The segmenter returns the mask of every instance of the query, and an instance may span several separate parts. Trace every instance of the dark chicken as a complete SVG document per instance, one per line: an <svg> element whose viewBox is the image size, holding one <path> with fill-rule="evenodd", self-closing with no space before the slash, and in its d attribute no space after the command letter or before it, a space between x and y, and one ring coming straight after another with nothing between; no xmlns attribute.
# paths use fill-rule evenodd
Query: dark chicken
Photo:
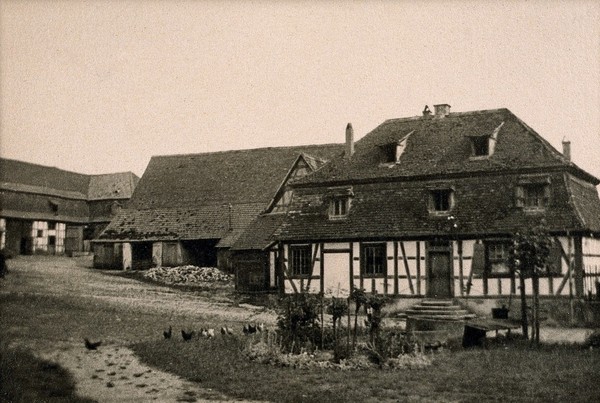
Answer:
<svg viewBox="0 0 600 403"><path fill-rule="evenodd" d="M88 350L96 350L102 343L102 341L95 342L91 342L86 338L84 338L85 346Z"/></svg>
<svg viewBox="0 0 600 403"><path fill-rule="evenodd" d="M167 331L163 331L163 335L165 339L170 339L172 335L172 328L170 325L169 328Z"/></svg>
<svg viewBox="0 0 600 403"><path fill-rule="evenodd" d="M182 337L184 341L188 341L192 339L194 332L195 331L189 331L191 332L187 333L182 329L181 331Z"/></svg>

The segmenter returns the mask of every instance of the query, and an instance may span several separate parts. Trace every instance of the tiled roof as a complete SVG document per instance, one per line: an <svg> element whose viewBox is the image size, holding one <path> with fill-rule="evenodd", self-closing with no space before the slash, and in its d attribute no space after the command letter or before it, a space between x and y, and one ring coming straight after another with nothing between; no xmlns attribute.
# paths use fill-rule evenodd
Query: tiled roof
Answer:
<svg viewBox="0 0 600 403"><path fill-rule="evenodd" d="M56 168L10 159L0 158L0 185L3 189L38 194L42 194L73 199L92 200L115 199L126 199L131 197L139 178L130 172L95 175L89 175L72 172Z"/></svg>
<svg viewBox="0 0 600 403"><path fill-rule="evenodd" d="M130 172L121 172L123 173L118 173L95 175L91 175L88 190L88 200L121 199L129 199L132 195L139 179L136 175Z"/></svg>
<svg viewBox="0 0 600 403"><path fill-rule="evenodd" d="M266 248L275 240L274 235L277 230L285 220L285 214L265 214L256 218L238 238L231 250L262 250Z"/></svg>
<svg viewBox="0 0 600 403"><path fill-rule="evenodd" d="M166 240L219 239L231 231L238 232L245 227L261 212L264 207L263 203L230 205L226 204L167 208L145 209L124 209L112 220L104 231L99 237L100 240Z"/></svg>
<svg viewBox="0 0 600 403"><path fill-rule="evenodd" d="M129 207L120 213L100 236L99 240L200 239L221 239L218 247L228 247L234 244L244 228L268 206L293 164L301 153L307 154L313 163L321 165L323 160L334 157L342 152L343 145L328 144L312 146L269 148L198 154L153 157L139 183L130 201Z"/></svg>
<svg viewBox="0 0 600 403"><path fill-rule="evenodd" d="M588 230L595 232L600 232L600 202L596 187L573 177L569 175L568 180L568 185L572 202L578 214L579 220L583 223L583 227Z"/></svg>
<svg viewBox="0 0 600 403"><path fill-rule="evenodd" d="M313 175L300 179L294 183L303 184L337 182L422 176L457 174L466 174L478 172L568 166L592 180L597 180L577 167L507 109L490 110L460 113L451 113L444 118L428 117L419 117L387 120L355 143L355 154L350 158L339 157ZM490 136L498 129L497 139L493 155L486 158L473 158L470 137L475 135L480 136ZM395 143L408 135L407 145L397 164L385 164L385 152L382 146Z"/></svg>
<svg viewBox="0 0 600 403"><path fill-rule="evenodd" d="M89 176L52 167L45 166L4 158L0 158L0 182L33 186L39 190L43 188L69 192L75 192L86 197L88 190Z"/></svg>
<svg viewBox="0 0 600 403"><path fill-rule="evenodd" d="M350 210L347 218L332 220L328 218L327 187L296 188L289 215L277 232L277 239L293 241L348 239L382 239L414 237L426 237L443 234L452 234L458 236L501 234L509 234L524 226L536 225L542 217L546 220L551 231L562 231L566 230L581 231L590 230L595 231L599 228L600 204L595 188L591 185L581 186L579 181L573 183L565 173L548 174L552 191L550 203L543 213L515 207L515 187L522 175L481 175L444 180L426 181L407 181L362 183L354 184ZM428 209L429 190L430 186L454 188L455 207L446 215L431 214ZM450 215L457 220L448 220ZM458 227L451 227L455 221Z"/></svg>
<svg viewBox="0 0 600 403"><path fill-rule="evenodd" d="M300 153L305 153L317 158L330 159L342 152L344 146L336 144L306 146L269 148L196 154L152 157L148 166L142 177L130 202L131 208L160 208L227 203L268 203L278 189L283 179Z"/></svg>

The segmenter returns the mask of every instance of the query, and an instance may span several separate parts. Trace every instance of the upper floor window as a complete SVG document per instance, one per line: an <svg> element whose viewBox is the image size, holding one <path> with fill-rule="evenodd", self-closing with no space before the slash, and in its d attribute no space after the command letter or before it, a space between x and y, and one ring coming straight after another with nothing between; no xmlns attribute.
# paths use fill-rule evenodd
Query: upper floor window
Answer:
<svg viewBox="0 0 600 403"><path fill-rule="evenodd" d="M372 277L385 276L387 268L386 243L381 243L379 244L363 244L361 254L362 258L361 271L363 276Z"/></svg>
<svg viewBox="0 0 600 403"><path fill-rule="evenodd" d="M473 155L476 156L488 156L489 154L489 139L486 135L485 137L481 136L481 137L471 137L473 151Z"/></svg>
<svg viewBox="0 0 600 403"><path fill-rule="evenodd" d="M350 205L350 201L349 197L345 196L338 196L340 197L335 197L330 200L329 213L329 218L345 218L348 214Z"/></svg>
<svg viewBox="0 0 600 403"><path fill-rule="evenodd" d="M471 141L472 155L474 157L486 157L491 156L494 152L495 147L500 130L504 124L504 121L498 126L496 127L492 133L483 134L479 133L475 134L467 134Z"/></svg>
<svg viewBox="0 0 600 403"><path fill-rule="evenodd" d="M446 212L451 210L454 204L454 197L452 189L435 189L430 191L429 204L429 210L432 212Z"/></svg>
<svg viewBox="0 0 600 403"><path fill-rule="evenodd" d="M289 264L291 275L294 277L305 277L310 275L312 271L311 256L311 245L291 245L289 252Z"/></svg>
<svg viewBox="0 0 600 403"><path fill-rule="evenodd" d="M407 146L407 143L410 136L414 131L412 131L397 141L380 146L385 156L384 164L395 164L399 162L401 156L404 152Z"/></svg>
<svg viewBox="0 0 600 403"><path fill-rule="evenodd" d="M526 178L521 180L515 189L515 206L535 210L543 209L549 205L550 197L550 186L548 178Z"/></svg>

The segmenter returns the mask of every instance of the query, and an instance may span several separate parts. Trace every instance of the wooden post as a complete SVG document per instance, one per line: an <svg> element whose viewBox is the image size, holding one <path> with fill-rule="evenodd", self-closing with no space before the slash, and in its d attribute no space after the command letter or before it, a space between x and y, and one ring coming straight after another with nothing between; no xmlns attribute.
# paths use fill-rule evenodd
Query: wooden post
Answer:
<svg viewBox="0 0 600 403"><path fill-rule="evenodd" d="M398 296L399 290L398 269L398 242L394 240L393 246L394 244L394 294Z"/></svg>
<svg viewBox="0 0 600 403"><path fill-rule="evenodd" d="M522 272L522 267L519 274L521 305L521 322L523 335L525 339L528 339L528 330L527 309L527 305L525 291L525 279Z"/></svg>
<svg viewBox="0 0 600 403"><path fill-rule="evenodd" d="M583 272L584 269L583 264L583 250L582 237L577 235L574 239L574 272L575 292L575 296L579 298L583 298L584 296L583 277L584 279Z"/></svg>

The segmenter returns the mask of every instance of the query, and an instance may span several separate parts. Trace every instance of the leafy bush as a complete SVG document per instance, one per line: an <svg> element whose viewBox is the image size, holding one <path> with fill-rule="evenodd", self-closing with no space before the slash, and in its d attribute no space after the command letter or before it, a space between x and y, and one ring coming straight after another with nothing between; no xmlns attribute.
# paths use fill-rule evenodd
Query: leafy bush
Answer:
<svg viewBox="0 0 600 403"><path fill-rule="evenodd" d="M595 330L586 337L584 344L584 346L589 347L600 347L600 330Z"/></svg>
<svg viewBox="0 0 600 403"><path fill-rule="evenodd" d="M290 353L299 353L302 351L312 351L320 340L321 330L321 325L319 321L319 317L323 306L323 301L321 296L307 293L301 293L283 297L279 309L277 323L282 344L283 350Z"/></svg>

